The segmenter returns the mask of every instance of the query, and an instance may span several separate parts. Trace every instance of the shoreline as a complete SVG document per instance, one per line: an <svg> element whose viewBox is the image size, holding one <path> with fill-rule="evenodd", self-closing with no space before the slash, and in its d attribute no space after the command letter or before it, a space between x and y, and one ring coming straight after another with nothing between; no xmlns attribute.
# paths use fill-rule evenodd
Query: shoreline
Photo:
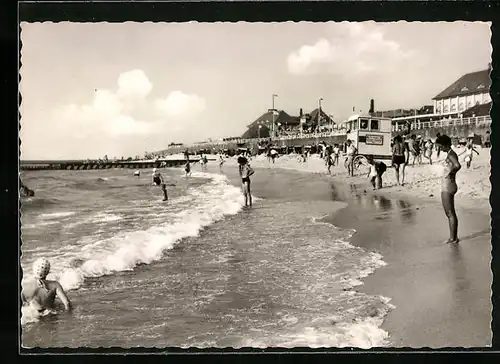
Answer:
<svg viewBox="0 0 500 364"><path fill-rule="evenodd" d="M361 292L389 297L395 308L385 316L381 328L389 332L391 347L491 347L491 255L490 210L489 200L457 193L457 213L459 217L459 237L463 237L458 245L452 246L443 243L447 235L446 218L441 206L439 192L429 193L432 188L438 187L435 181L402 187L390 186L374 191L366 178L358 176L346 179L346 172L330 176L325 173L326 168L319 158L310 160L308 166L298 163L282 166L277 162L274 166L261 159L249 162L257 171L261 168L294 171L311 175L319 175L320 179L330 180L342 190L348 206L337 212L329 222L342 228L355 228L358 232L350 239L353 245L382 254L387 266L381 267L363 280L363 285L358 288ZM401 199L411 206L405 210L411 210L418 223L395 231L387 231L379 225L357 221L359 216L365 216L362 208L351 201L356 194L366 199L397 201ZM408 169L422 169L430 166L415 166ZM471 190L478 186L471 185Z"/></svg>

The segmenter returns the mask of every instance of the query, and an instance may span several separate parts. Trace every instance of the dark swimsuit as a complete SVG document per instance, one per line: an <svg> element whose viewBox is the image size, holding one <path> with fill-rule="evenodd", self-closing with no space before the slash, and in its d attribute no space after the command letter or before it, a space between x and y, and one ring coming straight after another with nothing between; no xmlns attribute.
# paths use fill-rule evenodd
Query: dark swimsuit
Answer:
<svg viewBox="0 0 500 364"><path fill-rule="evenodd" d="M405 146L406 145L402 144L398 147L400 148L396 148L396 144L393 148L393 153L397 152L395 150L395 149L399 149L398 151L399 153L393 155L392 158L392 162L394 165L398 165L398 166L405 163L406 159L404 155ZM400 153L404 153L402 155L398 154Z"/></svg>
<svg viewBox="0 0 500 364"><path fill-rule="evenodd" d="M160 177L156 176L153 178L153 182L157 185L160 185L161 184L161 180Z"/></svg>

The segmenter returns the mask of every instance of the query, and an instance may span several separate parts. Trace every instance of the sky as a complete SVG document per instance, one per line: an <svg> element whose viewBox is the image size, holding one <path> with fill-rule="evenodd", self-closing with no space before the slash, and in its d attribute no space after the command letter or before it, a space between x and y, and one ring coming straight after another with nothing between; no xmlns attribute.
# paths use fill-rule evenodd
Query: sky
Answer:
<svg viewBox="0 0 500 364"><path fill-rule="evenodd" d="M370 99L375 99L375 109L414 108L432 104L431 99L465 73L486 69L491 60L490 23L454 22L420 23L399 22L387 23L364 22L206 23L70 23L25 23L21 24L21 42L20 91L22 96L20 121L21 159L77 159L132 156L165 149L170 142L189 143L242 135L248 125L272 107L272 95L276 93L275 107L293 115L314 110L322 97L322 109L338 123L350 117L354 106L357 112L368 111Z"/></svg>

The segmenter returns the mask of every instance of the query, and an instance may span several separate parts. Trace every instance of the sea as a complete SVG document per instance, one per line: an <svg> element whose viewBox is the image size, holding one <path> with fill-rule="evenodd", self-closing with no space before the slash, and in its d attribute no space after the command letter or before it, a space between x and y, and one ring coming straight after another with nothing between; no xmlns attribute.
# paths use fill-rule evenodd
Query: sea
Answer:
<svg viewBox="0 0 500 364"><path fill-rule="evenodd" d="M388 297L366 294L357 290L364 278L386 264L380 254L355 246L350 242L355 230L332 225L331 217L341 212L348 204L335 198L335 187L331 182L313 175L274 169L257 169L252 181L253 206L245 209L236 167L210 164L205 172L196 164L191 176L187 178L181 168L160 169L167 183L169 201L163 202L161 189L151 185L151 170L142 170L139 178L129 169L117 169L78 171L28 171L22 173L23 182L36 193L34 197L21 199L21 266L24 280L32 278L32 262L43 256L52 263L48 279L59 280L74 305L73 312L40 317L27 307L21 311L22 347L127 347L237 348L248 347L350 347L369 348L389 345L388 333L381 328L385 315L393 308Z"/></svg>

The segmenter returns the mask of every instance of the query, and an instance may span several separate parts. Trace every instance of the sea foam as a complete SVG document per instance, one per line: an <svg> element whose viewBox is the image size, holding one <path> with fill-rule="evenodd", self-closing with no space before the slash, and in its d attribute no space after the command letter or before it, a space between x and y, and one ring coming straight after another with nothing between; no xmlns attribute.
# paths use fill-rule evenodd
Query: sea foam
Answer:
<svg viewBox="0 0 500 364"><path fill-rule="evenodd" d="M84 239L84 243L77 247L71 252L59 255L55 252L47 257L54 263L49 279L57 279L66 290L78 289L87 277L97 277L134 269L138 264L149 264L162 258L164 252L185 238L198 236L201 230L226 216L238 213L242 208L243 202L240 189L230 185L226 177L222 175L197 172L194 177L210 178L209 182L189 191L192 198L193 204L187 204L185 209L169 216L164 222L143 230L121 232L107 239L101 240ZM26 278L32 273L28 270Z"/></svg>

